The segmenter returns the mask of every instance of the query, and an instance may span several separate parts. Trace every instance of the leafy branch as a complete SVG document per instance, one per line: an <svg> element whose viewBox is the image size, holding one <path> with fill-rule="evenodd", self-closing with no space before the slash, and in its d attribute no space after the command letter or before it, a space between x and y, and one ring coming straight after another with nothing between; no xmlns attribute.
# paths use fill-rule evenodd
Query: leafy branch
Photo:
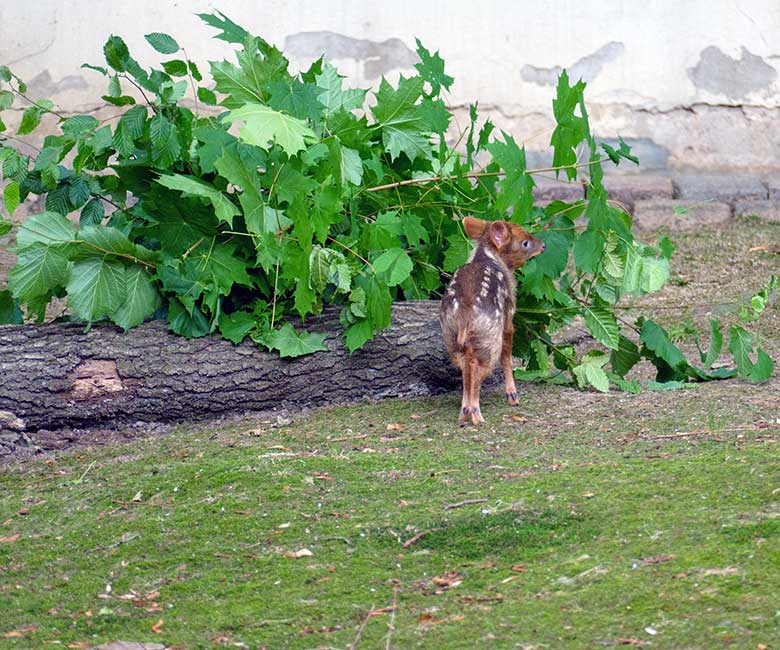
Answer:
<svg viewBox="0 0 780 650"><path fill-rule="evenodd" d="M63 116L48 99L28 99L26 85L6 67L0 66L0 116L18 100L27 102L17 134L0 136L4 204L10 214L30 195L45 197L45 212L29 216L16 231L17 262L0 297L0 321L43 320L51 299L66 296L69 318L89 322L108 320L128 329L150 318L166 318L172 331L189 338L216 333L236 343L248 338L287 357L324 350L324 334L304 331L299 323L328 304L338 306L346 347L355 351L389 323L392 301L439 298L453 272L467 260L471 246L459 223L466 213L520 223L546 242L546 252L524 266L518 290L514 352L527 365L522 376L551 381L570 380L600 390L640 390L628 373L643 359L653 363L662 386L738 375L761 382L774 372L774 365L748 327L768 305L777 280L759 291L725 334L713 320L708 348L695 363L685 358L669 333L649 318L630 319L623 310L644 295L661 290L669 279L674 245L665 237L652 246L634 240L630 215L605 192L602 164L638 163L622 138L615 147L597 141L590 129L582 80L572 84L562 71L553 97L552 166L528 169L525 148L470 107L468 123L458 124L444 101L453 81L445 72L443 59L418 42L416 73L392 85L384 78L376 90L346 88L336 68L321 59L300 73L292 73L281 50L218 13L199 15L221 40L236 46L235 59L209 62L209 82L172 35L148 33L145 40L163 59L154 68L141 67L120 36L110 35L103 49L105 65L83 65L106 80L104 100L123 112L102 122L90 115ZM587 199L535 206L533 191L539 176L587 186ZM571 345L554 343L551 335L580 317L600 348L578 356ZM58 119L59 131L28 156L24 137L35 130L48 112ZM734 368L716 366L724 344L734 359ZM195 98L194 111L182 102L188 92ZM0 221L0 236L10 231L12 224ZM445 136L457 133L454 146Z"/></svg>

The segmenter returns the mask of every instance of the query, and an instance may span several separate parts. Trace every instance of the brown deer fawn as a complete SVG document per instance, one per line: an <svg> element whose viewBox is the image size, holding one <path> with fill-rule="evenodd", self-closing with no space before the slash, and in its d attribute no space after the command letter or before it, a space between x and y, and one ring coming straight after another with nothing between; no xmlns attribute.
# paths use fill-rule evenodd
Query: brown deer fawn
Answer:
<svg viewBox="0 0 780 650"><path fill-rule="evenodd" d="M479 405L481 383L494 369L500 356L502 362L506 397L510 405L517 405L519 401L511 365L516 282L513 272L528 260L544 251L545 244L518 225L502 221L485 221L472 217L465 217L463 223L467 236L478 241L468 263L456 271L440 304L440 322L445 345L454 365L462 369L463 393L459 422L477 424L484 421Z"/></svg>

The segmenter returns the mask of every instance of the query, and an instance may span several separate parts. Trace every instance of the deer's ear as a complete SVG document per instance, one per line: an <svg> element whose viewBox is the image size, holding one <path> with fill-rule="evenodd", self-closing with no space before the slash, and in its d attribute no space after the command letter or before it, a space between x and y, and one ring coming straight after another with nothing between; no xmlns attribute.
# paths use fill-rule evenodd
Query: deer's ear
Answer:
<svg viewBox="0 0 780 650"><path fill-rule="evenodd" d="M463 219L463 226L468 236L473 239L477 239L481 237L486 227L486 221L469 216Z"/></svg>
<svg viewBox="0 0 780 650"><path fill-rule="evenodd" d="M508 243L511 237L511 234L506 223L502 221L495 221L491 223L490 234L491 239L496 248L501 249Z"/></svg>

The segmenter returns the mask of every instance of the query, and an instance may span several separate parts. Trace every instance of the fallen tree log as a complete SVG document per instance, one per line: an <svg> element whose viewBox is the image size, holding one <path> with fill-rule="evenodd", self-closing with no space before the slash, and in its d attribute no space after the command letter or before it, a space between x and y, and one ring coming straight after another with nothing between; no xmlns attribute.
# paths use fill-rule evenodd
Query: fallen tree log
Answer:
<svg viewBox="0 0 780 650"><path fill-rule="evenodd" d="M23 431L91 426L112 421L168 422L234 413L352 402L367 398L424 396L458 388L461 379L446 357L437 320L437 301L397 303L392 307L392 324L362 349L350 355L343 342L337 308L326 309L321 316L306 320L306 329L328 333L324 343L330 351L292 359L281 359L278 354L262 351L249 340L237 346L216 336L188 340L170 333L165 322L150 322L126 332L109 324L96 324L87 332L81 323L0 326L0 412L5 412L6 426L0 416L0 446L18 444Z"/></svg>

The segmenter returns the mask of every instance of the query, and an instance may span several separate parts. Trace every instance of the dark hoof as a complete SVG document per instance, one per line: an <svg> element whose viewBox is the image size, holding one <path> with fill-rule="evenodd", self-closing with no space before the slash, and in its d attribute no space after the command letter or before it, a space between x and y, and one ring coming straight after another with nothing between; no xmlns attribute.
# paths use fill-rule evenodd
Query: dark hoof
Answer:
<svg viewBox="0 0 780 650"><path fill-rule="evenodd" d="M517 392L507 392L505 394L507 401L510 405L515 406L519 405L519 398Z"/></svg>

